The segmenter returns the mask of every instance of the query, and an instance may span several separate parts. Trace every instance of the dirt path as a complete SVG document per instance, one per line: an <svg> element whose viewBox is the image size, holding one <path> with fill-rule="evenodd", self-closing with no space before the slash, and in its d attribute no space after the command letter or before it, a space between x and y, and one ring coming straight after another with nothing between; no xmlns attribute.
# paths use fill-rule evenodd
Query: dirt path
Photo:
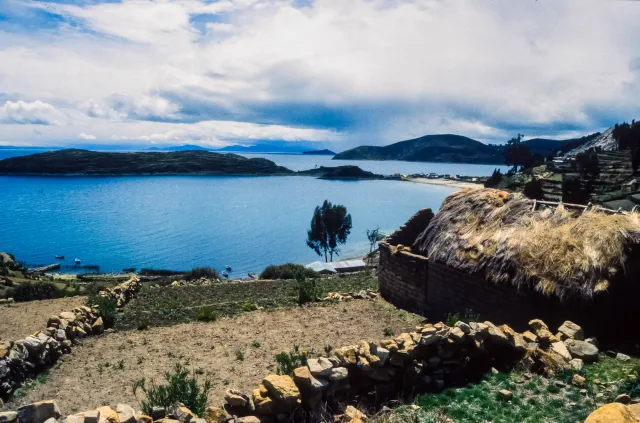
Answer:
<svg viewBox="0 0 640 423"><path fill-rule="evenodd" d="M407 180L411 182L424 184L446 186L464 189L469 188L473 189L477 189L484 188L482 184L475 183L462 181L458 181L446 179L439 179L417 178L408 178Z"/></svg>
<svg viewBox="0 0 640 423"><path fill-rule="evenodd" d="M143 331L125 331L85 340L83 345L74 348L72 354L63 358L50 372L46 383L37 385L25 396L16 400L10 407L45 399L55 399L64 415L106 405L115 406L119 401L138 407L131 388L134 381L143 377L161 382L163 373L178 363L187 363L192 370L203 369L215 384L208 398L214 404L220 404L226 388L235 387L247 391L254 389L264 376L275 371L275 354L290 351L295 343L302 349L324 354L325 345L337 347L353 344L360 340L377 341L384 338L383 330L389 328L396 334L414 328L420 318L395 308L382 300L361 301L271 312L256 311L233 318L226 318L210 323L192 323L153 328Z"/></svg>
<svg viewBox="0 0 640 423"><path fill-rule="evenodd" d="M51 315L56 315L63 311L70 311L75 307L83 305L86 297L80 296L75 297L63 298L58 299L33 301L17 303L9 305L0 305L0 340L4 341L20 339L44 328L47 320Z"/></svg>

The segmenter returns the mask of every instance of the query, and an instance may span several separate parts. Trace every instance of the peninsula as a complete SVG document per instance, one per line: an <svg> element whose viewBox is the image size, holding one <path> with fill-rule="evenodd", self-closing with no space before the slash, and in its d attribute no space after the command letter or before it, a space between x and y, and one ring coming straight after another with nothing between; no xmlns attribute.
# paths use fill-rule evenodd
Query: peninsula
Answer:
<svg viewBox="0 0 640 423"><path fill-rule="evenodd" d="M305 151L301 154L306 155L336 155L336 153L330 150L326 149L321 149L323 150L315 150Z"/></svg>
<svg viewBox="0 0 640 423"><path fill-rule="evenodd" d="M261 158L247 158L234 154L223 154L198 150L167 152L99 152L77 149L62 150L9 158L0 161L0 175L7 175L237 175L291 175L296 174L289 169L277 165L272 161Z"/></svg>

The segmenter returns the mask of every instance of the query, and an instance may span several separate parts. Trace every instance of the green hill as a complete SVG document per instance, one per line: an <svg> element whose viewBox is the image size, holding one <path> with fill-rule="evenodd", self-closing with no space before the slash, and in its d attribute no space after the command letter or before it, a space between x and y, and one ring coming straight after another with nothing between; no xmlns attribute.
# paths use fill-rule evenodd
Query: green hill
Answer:
<svg viewBox="0 0 640 423"><path fill-rule="evenodd" d="M370 146L362 146L347 150L334 156L333 160L392 160L438 162L465 163L500 164L504 163L503 149L490 146L463 136L448 134L441 135L429 135L414 139L398 142L384 147Z"/></svg>

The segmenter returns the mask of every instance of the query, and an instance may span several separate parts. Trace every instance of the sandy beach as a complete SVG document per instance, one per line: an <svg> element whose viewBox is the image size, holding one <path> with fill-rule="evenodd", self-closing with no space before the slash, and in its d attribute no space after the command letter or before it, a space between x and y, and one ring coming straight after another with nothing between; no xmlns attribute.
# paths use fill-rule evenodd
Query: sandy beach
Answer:
<svg viewBox="0 0 640 423"><path fill-rule="evenodd" d="M464 189L466 188L477 189L483 188L483 184L445 179L439 179L417 178L407 178L406 180L411 182L418 183L435 185L446 186Z"/></svg>

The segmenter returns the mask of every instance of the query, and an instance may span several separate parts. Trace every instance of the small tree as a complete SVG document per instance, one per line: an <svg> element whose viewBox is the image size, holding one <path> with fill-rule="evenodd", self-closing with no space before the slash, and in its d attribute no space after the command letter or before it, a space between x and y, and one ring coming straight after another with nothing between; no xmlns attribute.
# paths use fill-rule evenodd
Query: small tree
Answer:
<svg viewBox="0 0 640 423"><path fill-rule="evenodd" d="M505 157L505 163L510 166L513 166L513 171L517 172L519 167L522 169L532 164L532 153L528 146L522 142L523 134L518 134L517 136L508 141L504 151Z"/></svg>
<svg viewBox="0 0 640 423"><path fill-rule="evenodd" d="M352 220L351 215L347 213L347 209L342 205L333 205L327 200L320 206L316 206L311 222L311 226L308 232L307 245L315 251L320 257L324 251L325 261L333 260L333 255L339 255L339 245L345 244L348 236L352 227Z"/></svg>
<svg viewBox="0 0 640 423"><path fill-rule="evenodd" d="M484 184L485 188L491 188L497 186L501 181L503 176L501 172L501 170L496 168L491 175Z"/></svg>
<svg viewBox="0 0 640 423"><path fill-rule="evenodd" d="M368 240L370 244L370 250L368 255L370 260L370 265L373 258L373 254L377 246L378 242L382 241L385 237L385 234L380 231L379 227L373 230L366 230Z"/></svg>

